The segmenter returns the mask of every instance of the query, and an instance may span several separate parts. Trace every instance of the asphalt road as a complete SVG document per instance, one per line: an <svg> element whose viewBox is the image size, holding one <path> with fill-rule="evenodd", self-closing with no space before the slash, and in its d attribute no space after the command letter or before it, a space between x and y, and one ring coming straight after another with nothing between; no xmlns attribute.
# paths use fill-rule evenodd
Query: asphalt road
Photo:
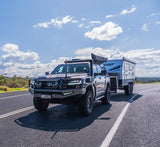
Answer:
<svg viewBox="0 0 160 147"><path fill-rule="evenodd" d="M100 102L96 102L93 112L89 117L85 117L80 114L77 108L70 106L51 104L47 112L39 113L32 106L32 96L27 92L16 92L0 94L0 147L29 147L27 146L38 147L50 146L57 147L101 147L109 145L111 147L147 147L159 147L160 145L160 97L160 84L146 84L144 85L140 84L134 86L134 94L131 96L125 96L122 90L115 94L113 94L111 100L111 106L103 106Z"/></svg>

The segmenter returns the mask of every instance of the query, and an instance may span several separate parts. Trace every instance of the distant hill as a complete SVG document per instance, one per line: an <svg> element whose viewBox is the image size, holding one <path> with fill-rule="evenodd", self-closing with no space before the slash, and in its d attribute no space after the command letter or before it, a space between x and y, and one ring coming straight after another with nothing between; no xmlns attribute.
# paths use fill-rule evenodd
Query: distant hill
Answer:
<svg viewBox="0 0 160 147"><path fill-rule="evenodd" d="M153 82L160 82L160 77L137 77L137 81L146 83L150 82L148 83Z"/></svg>

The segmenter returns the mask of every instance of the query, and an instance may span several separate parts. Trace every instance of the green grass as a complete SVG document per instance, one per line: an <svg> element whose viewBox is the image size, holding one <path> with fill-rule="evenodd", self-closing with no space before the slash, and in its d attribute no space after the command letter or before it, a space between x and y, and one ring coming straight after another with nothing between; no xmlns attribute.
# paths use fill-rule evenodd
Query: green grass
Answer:
<svg viewBox="0 0 160 147"><path fill-rule="evenodd" d="M4 86L0 86L0 93L13 92L17 91L21 91L28 90L28 88L11 88Z"/></svg>
<svg viewBox="0 0 160 147"><path fill-rule="evenodd" d="M160 84L160 82L135 82L135 84Z"/></svg>

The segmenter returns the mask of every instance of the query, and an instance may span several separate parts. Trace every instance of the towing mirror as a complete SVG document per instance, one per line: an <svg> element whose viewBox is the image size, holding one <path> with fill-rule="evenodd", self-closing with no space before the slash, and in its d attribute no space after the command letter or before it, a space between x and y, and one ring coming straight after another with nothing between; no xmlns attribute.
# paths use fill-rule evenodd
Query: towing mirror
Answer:
<svg viewBox="0 0 160 147"><path fill-rule="evenodd" d="M94 73L94 77L98 76L98 73Z"/></svg>
<svg viewBox="0 0 160 147"><path fill-rule="evenodd" d="M45 75L49 75L49 72L45 72Z"/></svg>
<svg viewBox="0 0 160 147"><path fill-rule="evenodd" d="M107 71L105 69L101 71L102 76L103 75L106 75L107 73Z"/></svg>

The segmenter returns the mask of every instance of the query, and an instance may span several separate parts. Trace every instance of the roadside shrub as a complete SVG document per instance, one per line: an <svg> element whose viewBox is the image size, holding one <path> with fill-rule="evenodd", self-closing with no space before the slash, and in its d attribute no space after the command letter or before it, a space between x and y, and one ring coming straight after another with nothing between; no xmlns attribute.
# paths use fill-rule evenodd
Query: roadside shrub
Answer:
<svg viewBox="0 0 160 147"><path fill-rule="evenodd" d="M6 86L0 86L0 91L9 91L9 88Z"/></svg>
<svg viewBox="0 0 160 147"><path fill-rule="evenodd" d="M12 81L11 81L7 83L7 86L11 88L15 88L19 87L20 89L21 85L19 83Z"/></svg>
<svg viewBox="0 0 160 147"><path fill-rule="evenodd" d="M17 77L16 75L12 77L6 77L2 75L0 75L0 86L5 86L11 88L27 88L28 86L28 77L24 78L20 77Z"/></svg>

